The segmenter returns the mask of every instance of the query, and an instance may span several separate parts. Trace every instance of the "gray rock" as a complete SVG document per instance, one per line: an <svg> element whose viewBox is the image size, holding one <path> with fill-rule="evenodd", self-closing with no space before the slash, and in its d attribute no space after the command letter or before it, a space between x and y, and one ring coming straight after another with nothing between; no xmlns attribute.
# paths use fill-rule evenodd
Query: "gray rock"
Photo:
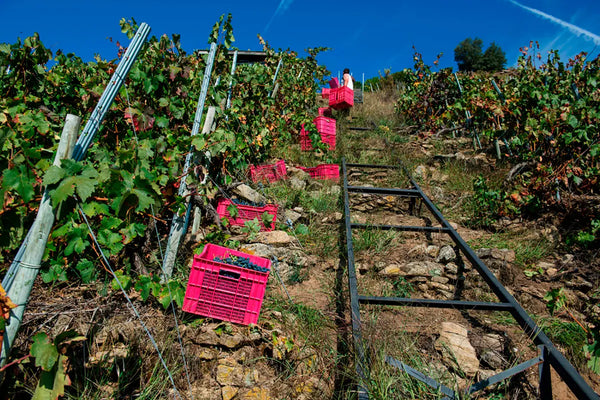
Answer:
<svg viewBox="0 0 600 400"><path fill-rule="evenodd" d="M429 261L416 261L405 264L401 267L404 276L435 276L440 275L443 270L443 266L439 264Z"/></svg>
<svg viewBox="0 0 600 400"><path fill-rule="evenodd" d="M445 265L445 268L448 273L455 275L458 273L458 267L456 264L452 263L449 263Z"/></svg>
<svg viewBox="0 0 600 400"><path fill-rule="evenodd" d="M430 257L435 258L438 256L440 250L440 246L430 245L426 247L426 252Z"/></svg>
<svg viewBox="0 0 600 400"><path fill-rule="evenodd" d="M493 260L503 262L508 262L510 263L515 261L515 252L509 249L486 248L476 249L475 253L481 260L486 260L486 264L491 265L489 260ZM497 264L500 266L504 265L501 263L492 263L493 264Z"/></svg>
<svg viewBox="0 0 600 400"><path fill-rule="evenodd" d="M427 169L425 166L421 165L420 165L416 167L413 173L413 177L421 180L426 179L427 175Z"/></svg>
<svg viewBox="0 0 600 400"><path fill-rule="evenodd" d="M563 265L570 265L574 263L574 260L575 258L573 254L565 254L560 260Z"/></svg>
<svg viewBox="0 0 600 400"><path fill-rule="evenodd" d="M490 378L495 375L496 375L496 371L494 370L490 370L482 369L478 371L478 381L482 381Z"/></svg>
<svg viewBox="0 0 600 400"><path fill-rule="evenodd" d="M435 343L435 348L442 353L443 360L445 364L455 369L461 370L469 377L473 377L479 370L480 365L475 351L468 338L468 332L466 328L458 324L451 322L442 322L440 332L440 336Z"/></svg>
<svg viewBox="0 0 600 400"><path fill-rule="evenodd" d="M500 354L495 351L491 350L486 350L481 355L481 360L485 362L489 367L495 369L499 369L503 368L505 364L505 360Z"/></svg>
<svg viewBox="0 0 600 400"><path fill-rule="evenodd" d="M438 283L445 284L449 282L449 278L441 276L435 276L431 278L432 282L436 282Z"/></svg>
<svg viewBox="0 0 600 400"><path fill-rule="evenodd" d="M287 210L286 209L283 215L283 220L282 222L284 223L289 219L292 223L293 224L297 222L302 216L302 214L293 210Z"/></svg>
<svg viewBox="0 0 600 400"><path fill-rule="evenodd" d="M452 292L440 289L437 289L437 292L447 299L451 299L454 297L454 293Z"/></svg>
<svg viewBox="0 0 600 400"><path fill-rule="evenodd" d="M540 261L542 262L538 262L537 265L538 268L542 268L543 270L547 270L553 268L555 268L555 263L551 262L550 262Z"/></svg>
<svg viewBox="0 0 600 400"><path fill-rule="evenodd" d="M256 203L266 202L266 199L260 194L249 186L244 184L242 184L237 186L233 189L233 193L239 197L248 201Z"/></svg>
<svg viewBox="0 0 600 400"><path fill-rule="evenodd" d="M302 190L306 188L307 184L308 183L304 180L299 179L294 177L288 179L288 182L292 188L298 190Z"/></svg>
<svg viewBox="0 0 600 400"><path fill-rule="evenodd" d="M256 236L256 241L260 243L275 246L281 246L286 245L292 242L292 238L284 231L270 231L268 232L259 232Z"/></svg>
<svg viewBox="0 0 600 400"><path fill-rule="evenodd" d="M404 271L401 266L402 265L396 264L391 264L386 267L379 272L380 275L388 277L394 277L401 276L405 275Z"/></svg>
<svg viewBox="0 0 600 400"><path fill-rule="evenodd" d="M340 194L341 192L341 187L338 185L332 185L328 190L330 194L336 196Z"/></svg>
<svg viewBox="0 0 600 400"><path fill-rule="evenodd" d="M429 282L429 287L432 289L434 289L449 292L453 289L449 286L438 282L432 281L433 282Z"/></svg>
<svg viewBox="0 0 600 400"><path fill-rule="evenodd" d="M438 255L436 259L436 262L446 264L450 262L452 262L456 260L456 254L452 246L446 245L441 248Z"/></svg>
<svg viewBox="0 0 600 400"><path fill-rule="evenodd" d="M412 248L408 251L408 255L416 256L425 255L427 254L427 245L425 244L420 244Z"/></svg>
<svg viewBox="0 0 600 400"><path fill-rule="evenodd" d="M275 254L273 247L266 244L260 243L254 243L250 244L247 244L243 246L243 248L248 250L253 253L257 256L271 259L270 258L274 256Z"/></svg>
<svg viewBox="0 0 600 400"><path fill-rule="evenodd" d="M294 178L297 179L306 181L310 179L310 174L305 171L294 167L288 166L287 169L287 173L288 179Z"/></svg>

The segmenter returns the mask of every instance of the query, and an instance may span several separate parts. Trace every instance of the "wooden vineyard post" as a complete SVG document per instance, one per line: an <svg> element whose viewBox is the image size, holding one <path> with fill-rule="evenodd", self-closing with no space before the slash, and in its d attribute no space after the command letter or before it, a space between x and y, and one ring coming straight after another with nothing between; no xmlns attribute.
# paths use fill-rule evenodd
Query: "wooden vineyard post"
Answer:
<svg viewBox="0 0 600 400"><path fill-rule="evenodd" d="M41 261L45 251L48 238L54 222L55 214L50 201L50 195L45 188L36 218L30 230L29 240L18 264L12 284L6 289L8 297L18 306L11 311L6 327L0 359L0 366L5 365L11 348L21 324L25 309L35 280L39 272ZM54 161L54 165L59 166L62 159L70 158L74 149L82 118L74 115L68 114L66 118L56 155Z"/></svg>

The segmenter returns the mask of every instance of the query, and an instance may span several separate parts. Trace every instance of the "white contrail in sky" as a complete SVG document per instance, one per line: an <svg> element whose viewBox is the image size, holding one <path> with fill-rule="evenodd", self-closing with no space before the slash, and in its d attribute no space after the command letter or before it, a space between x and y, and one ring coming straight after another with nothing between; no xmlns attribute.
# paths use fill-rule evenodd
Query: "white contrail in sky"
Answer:
<svg viewBox="0 0 600 400"><path fill-rule="evenodd" d="M534 8L531 8L521 4L514 0L507 0L511 3L534 14L557 24L567 29L578 36L584 36L592 40L596 45L600 45L600 36L589 31L572 24L548 14Z"/></svg>
<svg viewBox="0 0 600 400"><path fill-rule="evenodd" d="M293 2L293 0L281 0L276 10L271 18L267 24L264 30L265 34L268 31L272 23L275 19L278 16L284 12L290 7Z"/></svg>

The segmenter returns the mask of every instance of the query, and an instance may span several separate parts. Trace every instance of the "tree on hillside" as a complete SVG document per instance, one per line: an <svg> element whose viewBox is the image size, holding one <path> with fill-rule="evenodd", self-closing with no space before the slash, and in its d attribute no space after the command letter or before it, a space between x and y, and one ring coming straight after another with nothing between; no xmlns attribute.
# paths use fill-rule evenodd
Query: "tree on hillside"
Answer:
<svg viewBox="0 0 600 400"><path fill-rule="evenodd" d="M482 49L483 41L478 38L473 39L469 38L465 38L454 50L455 55L454 60L458 63L459 71L472 71L479 70L479 64L483 56Z"/></svg>
<svg viewBox="0 0 600 400"><path fill-rule="evenodd" d="M486 71L493 72L503 69L506 62L505 52L493 42L490 45L484 52L482 51L483 41L479 38L472 39L467 37L454 50L455 55L454 59L458 63L459 71Z"/></svg>
<svg viewBox="0 0 600 400"><path fill-rule="evenodd" d="M506 64L506 59L505 52L498 46L493 42L492 42L483 55L481 66L482 70L491 72L498 71L504 69L504 65Z"/></svg>

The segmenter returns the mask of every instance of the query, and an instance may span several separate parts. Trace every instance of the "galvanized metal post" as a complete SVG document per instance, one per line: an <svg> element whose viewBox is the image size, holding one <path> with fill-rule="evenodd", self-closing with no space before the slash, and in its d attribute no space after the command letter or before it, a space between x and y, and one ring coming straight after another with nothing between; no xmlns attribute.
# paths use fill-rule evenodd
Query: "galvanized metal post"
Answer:
<svg viewBox="0 0 600 400"><path fill-rule="evenodd" d="M571 86L573 92L576 100L580 100L581 98L581 96L575 83L572 83Z"/></svg>
<svg viewBox="0 0 600 400"><path fill-rule="evenodd" d="M30 230L30 238L20 260L10 287L6 288L8 297L18 306L11 310L4 337L0 359L0 366L5 365L13 343L22 321L24 313L35 279L38 274L50 232L54 223L55 215L51 203L47 188L43 194L36 218ZM74 148L80 126L81 118L74 115L67 115L53 165L60 166L61 159L70 158Z"/></svg>
<svg viewBox="0 0 600 400"><path fill-rule="evenodd" d="M276 81L280 70L283 63L283 59L281 57L280 59L274 75L272 84L272 88L268 96L272 98L275 95L276 91Z"/></svg>
<svg viewBox="0 0 600 400"><path fill-rule="evenodd" d="M117 67L110 80L97 105L85 126L75 146L73 153L73 159L77 161L81 161L90 146L93 139L98 131L107 111L109 110L111 105L140 51L150 31L150 27L146 23L142 23L125 53L123 58Z"/></svg>
<svg viewBox="0 0 600 400"><path fill-rule="evenodd" d="M482 148L480 140L478 134L474 128L471 128L471 129L473 136L473 144L475 149L477 149L477 147ZM465 110L466 122L466 126L470 126L472 122L471 115L469 110ZM462 97L463 91L463 90L456 72L453 73L459 90L459 92Z"/></svg>
<svg viewBox="0 0 600 400"><path fill-rule="evenodd" d="M229 109L231 106L232 89L233 85L233 79L237 65L238 50L235 50L234 53L232 63L231 71L230 73L231 77L231 81L229 85L228 94L226 105L226 109Z"/></svg>
<svg viewBox="0 0 600 400"><path fill-rule="evenodd" d="M364 103L365 84L365 75L366 74L362 73L362 82L361 86L362 94L361 93L362 99L362 103Z"/></svg>
<svg viewBox="0 0 600 400"><path fill-rule="evenodd" d="M187 219L190 213L190 204L188 201L187 209L185 216L175 212L173 216L162 268L163 274L163 281L168 280L172 275L180 241L185 231L187 223ZM217 47L216 43L212 43L210 48L204 73L202 85L192 129L191 136L195 136L199 132L205 103L213 67ZM187 185L186 180L193 155L193 151L191 147L186 157L178 192L179 197L187 194Z"/></svg>

